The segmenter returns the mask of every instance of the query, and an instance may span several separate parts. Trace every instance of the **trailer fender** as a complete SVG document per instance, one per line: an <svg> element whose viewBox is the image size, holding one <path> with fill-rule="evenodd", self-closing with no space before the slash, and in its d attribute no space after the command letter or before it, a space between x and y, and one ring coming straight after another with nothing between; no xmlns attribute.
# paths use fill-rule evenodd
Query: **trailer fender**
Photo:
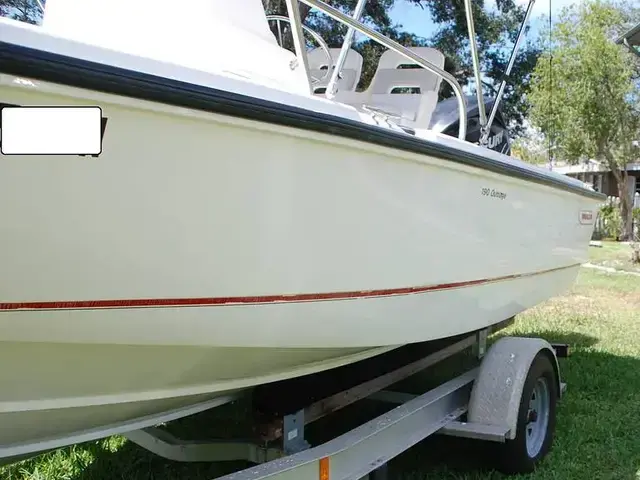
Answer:
<svg viewBox="0 0 640 480"><path fill-rule="evenodd" d="M548 356L554 368L559 395L561 391L561 385L558 362L553 348L547 341L537 338L513 337L503 337L493 344L484 357L479 368L478 375L473 385L468 408L468 422L498 426L503 426L509 428L507 439L511 440L515 439L520 402L524 386L529 370L534 359L540 352Z"/></svg>

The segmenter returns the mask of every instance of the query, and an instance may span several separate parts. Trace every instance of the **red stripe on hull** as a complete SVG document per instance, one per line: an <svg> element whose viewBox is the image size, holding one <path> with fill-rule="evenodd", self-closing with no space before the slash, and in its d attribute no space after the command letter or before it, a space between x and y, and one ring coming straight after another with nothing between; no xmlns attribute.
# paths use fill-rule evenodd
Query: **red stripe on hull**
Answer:
<svg viewBox="0 0 640 480"><path fill-rule="evenodd" d="M414 294L468 287L544 274L580 266L578 264L568 266L521 274L516 274L497 277L424 286L389 289L337 292L247 296L195 298L124 299L104 300L58 301L34 302L12 302L0 303L0 311L19 310L44 310L122 308L208 306L229 305L308 302L319 301L356 299Z"/></svg>

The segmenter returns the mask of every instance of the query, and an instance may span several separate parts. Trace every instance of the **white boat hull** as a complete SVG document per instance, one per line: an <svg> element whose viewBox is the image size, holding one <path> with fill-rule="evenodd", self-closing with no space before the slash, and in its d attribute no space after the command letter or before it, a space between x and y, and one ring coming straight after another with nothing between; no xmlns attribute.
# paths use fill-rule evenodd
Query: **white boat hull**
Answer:
<svg viewBox="0 0 640 480"><path fill-rule="evenodd" d="M596 211L597 200L556 188L428 156L340 137L39 82L17 84L12 76L0 74L0 100L17 105L100 105L108 121L101 155L97 158L73 156L4 157L0 166L0 366L0 384L7 386L0 395L0 452L44 438L66 438L75 432L187 405L250 386L338 366L406 344L457 335L502 321L568 288L585 258L593 226L581 224L581 211Z"/></svg>

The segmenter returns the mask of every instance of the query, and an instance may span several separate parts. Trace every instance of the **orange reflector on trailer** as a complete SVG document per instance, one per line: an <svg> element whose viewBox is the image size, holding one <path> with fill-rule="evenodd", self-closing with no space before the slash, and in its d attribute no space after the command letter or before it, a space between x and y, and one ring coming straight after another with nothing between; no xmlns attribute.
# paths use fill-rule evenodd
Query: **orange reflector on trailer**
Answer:
<svg viewBox="0 0 640 480"><path fill-rule="evenodd" d="M329 465L329 457L324 457L320 459L319 464L319 480L330 480Z"/></svg>

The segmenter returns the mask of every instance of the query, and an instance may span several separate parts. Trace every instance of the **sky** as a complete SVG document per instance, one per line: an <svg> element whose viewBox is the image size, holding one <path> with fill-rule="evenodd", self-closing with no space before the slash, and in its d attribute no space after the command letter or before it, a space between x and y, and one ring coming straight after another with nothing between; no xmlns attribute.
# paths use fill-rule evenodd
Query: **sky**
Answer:
<svg viewBox="0 0 640 480"><path fill-rule="evenodd" d="M405 0L396 0L391 11L391 17L394 21L403 25L405 31L427 38L431 36L434 32L435 25L431 20L430 15L427 9L422 9L418 6L413 5ZM536 37L542 22L541 16L548 16L550 1L551 3L552 19L560 12L562 8L573 3L581 2L579 0L537 0L534 5L530 22L529 38ZM486 8L492 9L495 8L495 0L485 0ZM516 3L526 7L529 0L516 0Z"/></svg>

